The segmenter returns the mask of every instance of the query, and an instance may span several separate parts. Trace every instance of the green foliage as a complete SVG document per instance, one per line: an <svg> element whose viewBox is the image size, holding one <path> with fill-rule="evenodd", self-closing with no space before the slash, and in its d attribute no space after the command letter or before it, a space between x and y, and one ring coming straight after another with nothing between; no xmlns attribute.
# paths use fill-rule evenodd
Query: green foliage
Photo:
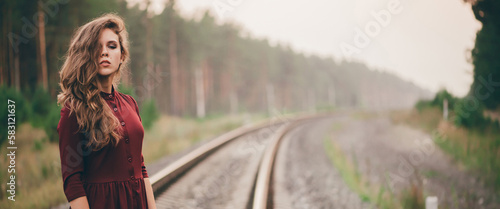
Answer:
<svg viewBox="0 0 500 209"><path fill-rule="evenodd" d="M457 98L455 97L445 90L440 90L435 96L433 100L421 100L416 103L415 108L421 113L425 109L436 107L441 111L443 110L443 102L445 99L448 100L448 106L450 114L452 114L453 121L456 126L462 127L484 129L490 127L494 129L499 129L498 122L497 120L492 120L488 117L484 117L483 112L485 108L483 104L479 102L477 98L470 96L463 98Z"/></svg>
<svg viewBox="0 0 500 209"><path fill-rule="evenodd" d="M175 8L175 1L165 1L165 8L159 15L145 9L139 4L126 5L130 1L116 0L105 1L97 0L85 1L70 1L58 4L58 11L46 16L47 22L45 29L48 76L51 95L55 95L54 91L58 81L57 71L61 66L71 38L77 28L104 13L112 12L124 17L130 41L130 73L133 86L148 86L148 95L155 97L158 107L172 115L193 116L196 110L194 71L202 68L206 90L206 114L216 113L225 114L230 113L232 101L236 101L238 105L237 109L255 112L267 112L268 105L265 97L268 86L272 85L276 96L274 100L275 107L301 111L305 109L304 98L308 95L314 95L316 106L321 107L332 105L329 99L333 91L335 96L335 105L341 106L354 105L371 105L364 100L374 94L367 86L376 86L380 88L378 93L398 88L400 94L388 93L384 96L393 98L418 92L419 88L389 74L373 71L363 64L351 62L336 63L332 58L325 58L298 53L289 46L283 45L271 45L267 39L259 39L246 35L246 31L234 23L220 23L214 14L206 11L198 18L184 19ZM0 54L0 67L10 72L14 71L11 57L19 56L20 70L23 68L20 83L32 90L40 80L40 67L37 63L37 42L34 37L27 43L20 44L19 54L13 54L8 50L3 50ZM6 41L8 32L22 34L23 22L18 20L26 16L29 20L37 11L37 5L28 0L2 1L0 9L5 19L0 35ZM37 115L33 119L34 126L42 126L39 112L44 113L49 110L48 106L35 106ZM48 104L43 96L34 99L33 103ZM120 91L133 96L132 91L124 91L125 87L121 87ZM9 49L3 41L0 48ZM141 91L139 96L144 96L147 92ZM173 75L173 65L177 69ZM14 81L8 81L9 85L13 85Z"/></svg>
<svg viewBox="0 0 500 209"><path fill-rule="evenodd" d="M455 106L451 113L453 113L453 121L456 125L464 128L458 130L456 129L438 127L439 122L429 122L432 121L438 121L442 120L440 115L435 113L437 108L433 107L434 111L430 108L419 113L414 113L408 117L407 123L415 125L415 122L429 132L433 132L433 139L440 148L446 152L456 160L464 165L467 169L477 171L481 173L482 181L496 192L496 196L500 195L500 178L498 174L500 171L500 162L498 159L500 148L500 129L498 120L493 120L488 117L483 116L484 107L471 96L456 100ZM426 177L431 178L436 173L428 173ZM410 198L412 193L407 193Z"/></svg>
<svg viewBox="0 0 500 209"><path fill-rule="evenodd" d="M416 103L415 108L420 112L421 112L425 109L433 107L432 102L432 100L420 100Z"/></svg>
<svg viewBox="0 0 500 209"><path fill-rule="evenodd" d="M45 130L47 137L50 142L58 142L59 136L57 130L57 128L60 118L61 107L56 104L55 102L51 102L50 104L50 108L48 113L45 117L45 124L43 125L43 129Z"/></svg>
<svg viewBox="0 0 500 209"><path fill-rule="evenodd" d="M15 125L17 129L21 123L26 122L30 113L29 105L22 93L18 91L13 88L9 88L5 86L0 86L0 104L1 102L0 109L0 118L1 122L0 129L0 144L3 144L7 138L8 124L8 118L15 118ZM9 117L9 113L8 111L12 106L8 107L8 105L14 105L15 112L13 117ZM16 103L8 103L8 99L13 101Z"/></svg>
<svg viewBox="0 0 500 209"><path fill-rule="evenodd" d="M60 118L60 108L53 99L52 101L49 93L41 88L37 89L33 95L28 92L20 92L12 88L1 86L0 89L0 101L2 101L2 105L0 105L3 111L0 112L0 117L2 121L0 128L1 133L7 133L7 119L8 115L7 108L7 100L15 101L15 116L16 128L18 128L21 123L30 122L35 127L43 128L47 135L49 141L53 142L58 140L57 129L58 122ZM7 135L3 134L0 137L0 145L6 140ZM27 95L32 95L31 102Z"/></svg>
<svg viewBox="0 0 500 209"><path fill-rule="evenodd" d="M60 118L60 113L61 107L59 107L54 99L52 99L50 93L40 86L33 93L31 97L31 102L29 103L30 111L30 115L29 120L32 126L44 129L47 135L48 141L53 142L57 142L58 140L57 126Z"/></svg>
<svg viewBox="0 0 500 209"><path fill-rule="evenodd" d="M358 166L349 159L338 145L329 137L325 137L323 142L325 151L334 167L339 171L341 176L343 180L351 190L357 193L362 201L370 203L377 206L377 208L400 208L400 204L399 200L395 199L390 193L385 193L386 189L384 185L367 184L366 180L366 176L362 177L360 172ZM334 126L332 130L336 129ZM331 136L330 134L326 136Z"/></svg>
<svg viewBox="0 0 500 209"><path fill-rule="evenodd" d="M452 95L446 90L444 89L440 91L439 91L432 100L420 100L416 103L415 108L420 112L423 110L427 108L434 107L439 107L440 110L443 110L443 106L445 98L448 102L448 109L450 110L454 109L456 101L459 100Z"/></svg>
<svg viewBox="0 0 500 209"><path fill-rule="evenodd" d="M454 109L455 117L454 121L455 125L470 128L476 127L483 128L487 125L489 125L488 121L484 118L483 113L483 106L475 100L469 99L471 97L467 97L459 100L456 104Z"/></svg>
<svg viewBox="0 0 500 209"><path fill-rule="evenodd" d="M34 140L33 147L32 149L35 151L42 151L44 148L44 141L42 140Z"/></svg>
<svg viewBox="0 0 500 209"><path fill-rule="evenodd" d="M143 127L147 130L151 128L154 122L159 118L160 114L156 105L156 101L153 99L148 99L140 103L138 102L141 120L142 120ZM121 93L132 96L132 97L137 99L138 98L135 92L135 88L131 86L128 86L120 84L118 88Z"/></svg>
<svg viewBox="0 0 500 209"><path fill-rule="evenodd" d="M137 95L135 93L135 89L131 86L122 85L120 82L120 85L119 85L117 90L121 93L132 96L133 98L137 98Z"/></svg>
<svg viewBox="0 0 500 209"><path fill-rule="evenodd" d="M474 78L470 93L476 93L476 91L481 91L481 94L490 94L483 100L481 100L482 104L488 109L496 109L500 104L500 84L498 83L500 80L500 63L498 56L500 53L500 1L496 0L465 0L472 4L472 9L477 20L481 22L483 27L476 34L475 46L471 52L472 56L472 62L474 66ZM497 84L492 85L493 82Z"/></svg>
<svg viewBox="0 0 500 209"><path fill-rule="evenodd" d="M408 209L420 209L425 208L425 203L423 195L422 187L421 185L417 185L412 183L409 189L404 190L402 196L402 198L403 208Z"/></svg>
<svg viewBox="0 0 500 209"><path fill-rule="evenodd" d="M448 102L448 107L449 109L453 109L456 101L457 99L446 90L445 89L440 91L435 95L435 96L433 100L431 101L430 105L440 107L440 109L443 109L443 105L445 98Z"/></svg>
<svg viewBox="0 0 500 209"><path fill-rule="evenodd" d="M36 88L35 92L31 100L31 107L32 113L30 116L30 121L33 127L44 127L46 124L46 118L49 113L54 102L51 98L51 96L45 89L40 86L40 87Z"/></svg>
<svg viewBox="0 0 500 209"><path fill-rule="evenodd" d="M143 127L147 130L149 130L152 126L155 121L159 118L159 114L158 110L156 106L156 103L154 99L146 99L140 107L140 114L142 121Z"/></svg>

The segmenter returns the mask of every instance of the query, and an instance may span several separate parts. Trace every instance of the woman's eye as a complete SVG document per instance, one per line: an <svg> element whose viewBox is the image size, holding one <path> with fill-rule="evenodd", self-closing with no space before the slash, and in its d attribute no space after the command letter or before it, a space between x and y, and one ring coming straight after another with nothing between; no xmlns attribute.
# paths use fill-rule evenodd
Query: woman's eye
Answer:
<svg viewBox="0 0 500 209"><path fill-rule="evenodd" d="M114 45L110 45L108 46L112 49L115 49L117 47Z"/></svg>

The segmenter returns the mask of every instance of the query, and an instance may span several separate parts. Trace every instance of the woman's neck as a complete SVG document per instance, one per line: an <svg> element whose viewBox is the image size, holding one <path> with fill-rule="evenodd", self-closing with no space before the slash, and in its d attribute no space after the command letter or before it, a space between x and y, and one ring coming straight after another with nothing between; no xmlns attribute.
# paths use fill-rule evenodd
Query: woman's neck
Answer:
<svg viewBox="0 0 500 209"><path fill-rule="evenodd" d="M98 76L98 80L97 85L98 83L98 88L102 91L106 93L111 93L112 91L113 79L114 75L104 77Z"/></svg>

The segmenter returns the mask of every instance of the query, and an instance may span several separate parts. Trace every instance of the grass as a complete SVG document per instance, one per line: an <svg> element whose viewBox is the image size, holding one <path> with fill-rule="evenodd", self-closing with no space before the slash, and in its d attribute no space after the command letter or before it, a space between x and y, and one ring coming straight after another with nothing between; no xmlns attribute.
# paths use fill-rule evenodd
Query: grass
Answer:
<svg viewBox="0 0 500 209"><path fill-rule="evenodd" d="M433 170L428 170L430 171L426 171L422 172L422 175L427 178L432 178L436 177L440 175L439 173Z"/></svg>
<svg viewBox="0 0 500 209"><path fill-rule="evenodd" d="M341 125L337 123L332 124L331 132L324 138L324 145L326 153L334 166L339 172L343 180L351 190L357 193L361 200L382 209L411 209L424 208L424 193L421 179L412 179L410 187L402 190L400 194L394 194L394 191L391 191L389 185L384 184L380 185L369 181L367 177L362 174L359 170L356 156L354 154L349 158L347 154L333 141L333 133L341 129ZM352 117L359 119L369 119L376 116L372 114L353 114ZM433 173L428 173L428 175L437 175Z"/></svg>
<svg viewBox="0 0 500 209"><path fill-rule="evenodd" d="M396 209L403 208L402 206L394 196L382 185L371 184L360 172L356 164L355 160L350 160L337 144L333 142L332 138L327 135L324 140L324 144L325 150L334 167L336 167L344 181L351 190L357 193L362 201L370 203L378 208L389 209ZM337 129L336 125L332 128Z"/></svg>
<svg viewBox="0 0 500 209"><path fill-rule="evenodd" d="M248 115L234 115L236 116L212 117L209 119L185 119L176 117L162 116L153 126L150 130L145 133L143 145L143 150L147 150L147 152L143 152L146 164L153 162L166 155L170 155L183 150L193 145L203 139L209 138L236 128L249 121L254 121L262 117L251 117Z"/></svg>
<svg viewBox="0 0 500 209"><path fill-rule="evenodd" d="M15 203L7 199L7 187L6 180L11 176L7 172L9 164L8 159L4 157L0 161L0 178L3 182L0 186L0 208L49 208L60 204L66 202L66 198L63 191L58 143L50 143L47 139L45 133L42 129L33 128L29 123L25 123L16 127L16 144L18 148L16 152L16 190ZM257 119L242 115L228 116L213 117L207 120L187 119L166 116L162 116L153 126L150 130L146 131L143 146L143 152L146 164L155 161L163 156L175 153L193 145L202 139L209 138L228 131L241 125L246 121L251 121ZM8 151L5 145L0 147L0 154L6 157Z"/></svg>
<svg viewBox="0 0 500 209"><path fill-rule="evenodd" d="M7 187L6 183L1 183L1 190L2 199L0 202L0 208L47 208L51 205L64 201L65 197L61 195L62 191L62 185L59 159L58 144L46 142L45 133L42 129L35 129L26 123L17 127L16 138L16 142L17 148L15 157L15 171L16 189L15 203L7 199L8 194L6 193ZM6 172L9 165L7 158L3 158L0 162L2 170L0 175L3 182L11 176ZM8 152L7 148L3 147L0 151L1 155L5 157Z"/></svg>
<svg viewBox="0 0 500 209"><path fill-rule="evenodd" d="M500 137L497 130L487 129L480 130L474 129L459 128L453 125L451 121L442 120L442 112L437 108L426 108L419 112L415 110L404 112L396 112L392 113L392 120L396 123L404 123L432 134L437 145L454 159L462 169L472 171L478 173L485 186L489 187L495 191L497 201L500 200L500 174L500 160L498 160L500 156Z"/></svg>

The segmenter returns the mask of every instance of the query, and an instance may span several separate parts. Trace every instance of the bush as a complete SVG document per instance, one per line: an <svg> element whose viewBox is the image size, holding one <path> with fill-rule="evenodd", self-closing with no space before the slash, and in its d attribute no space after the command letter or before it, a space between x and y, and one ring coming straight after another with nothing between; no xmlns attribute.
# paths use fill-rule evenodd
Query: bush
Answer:
<svg viewBox="0 0 500 209"><path fill-rule="evenodd" d="M49 111L48 113L45 117L43 128L45 131L49 142L58 142L59 136L57 130L57 128L60 118L61 107L56 104L56 102L52 102L49 107Z"/></svg>
<svg viewBox="0 0 500 209"><path fill-rule="evenodd" d="M481 104L477 103L474 105L474 101L466 98L458 100L456 104L454 109L455 117L454 121L455 125L459 126L463 126L469 128L476 127L483 128L486 126L490 125L490 124L483 115L483 111L484 107Z"/></svg>
<svg viewBox="0 0 500 209"><path fill-rule="evenodd" d="M420 100L416 103L415 108L419 111L417 112L421 112L425 109L429 108L433 106L432 103L432 101L428 100Z"/></svg>
<svg viewBox="0 0 500 209"><path fill-rule="evenodd" d="M443 103L445 99L448 101L448 108L449 110L453 110L457 101L459 100L452 95L446 90L442 90L435 94L434 99L430 100L421 100L416 103L415 108L420 112L425 109L432 107L438 107L442 112L443 108Z"/></svg>
<svg viewBox="0 0 500 209"><path fill-rule="evenodd" d="M48 141L53 142L57 142L58 140L57 126L60 118L60 113L61 107L58 106L55 100L52 99L50 93L40 86L38 86L32 95L30 104L31 110L31 116L29 120L32 126L44 129L47 135Z"/></svg>
<svg viewBox="0 0 500 209"><path fill-rule="evenodd" d="M151 128L153 124L159 117L159 112L157 108L156 103L154 99L148 99L139 104L138 103L140 111L140 115L144 129L147 130ZM132 87L127 86L120 84L118 88L120 93L126 94L131 96L137 100L137 96L135 93L135 89Z"/></svg>
<svg viewBox="0 0 500 209"><path fill-rule="evenodd" d="M132 96L133 98L137 98L136 94L135 93L135 89L132 87L127 86L120 83L118 87L118 91L121 93Z"/></svg>
<svg viewBox="0 0 500 209"><path fill-rule="evenodd" d="M159 117L159 112L156 106L156 103L154 99L146 99L140 107L140 113L142 121L143 126L146 130L151 128L153 124Z"/></svg>
<svg viewBox="0 0 500 209"><path fill-rule="evenodd" d="M28 104L22 92L18 91L14 88L10 88L5 86L0 86L0 121L1 119L0 128L0 140L0 144L2 144L6 141L7 137L8 125L8 111L7 113L8 107L8 100L14 101L15 109L15 124L18 129L19 125L27 120L30 114L30 109L28 108Z"/></svg>
<svg viewBox="0 0 500 209"><path fill-rule="evenodd" d="M31 125L34 127L41 127L45 128L47 124L47 117L50 113L51 109L55 102L51 100L51 95L44 88L40 87L38 87L35 91L31 100L31 105L32 115L30 118Z"/></svg>
<svg viewBox="0 0 500 209"><path fill-rule="evenodd" d="M449 110L455 109L454 108L454 107L458 99L454 97L446 90L441 90L436 94L435 98L431 101L431 105L440 107L441 111L443 108L443 103L445 99L448 100L448 106Z"/></svg>

